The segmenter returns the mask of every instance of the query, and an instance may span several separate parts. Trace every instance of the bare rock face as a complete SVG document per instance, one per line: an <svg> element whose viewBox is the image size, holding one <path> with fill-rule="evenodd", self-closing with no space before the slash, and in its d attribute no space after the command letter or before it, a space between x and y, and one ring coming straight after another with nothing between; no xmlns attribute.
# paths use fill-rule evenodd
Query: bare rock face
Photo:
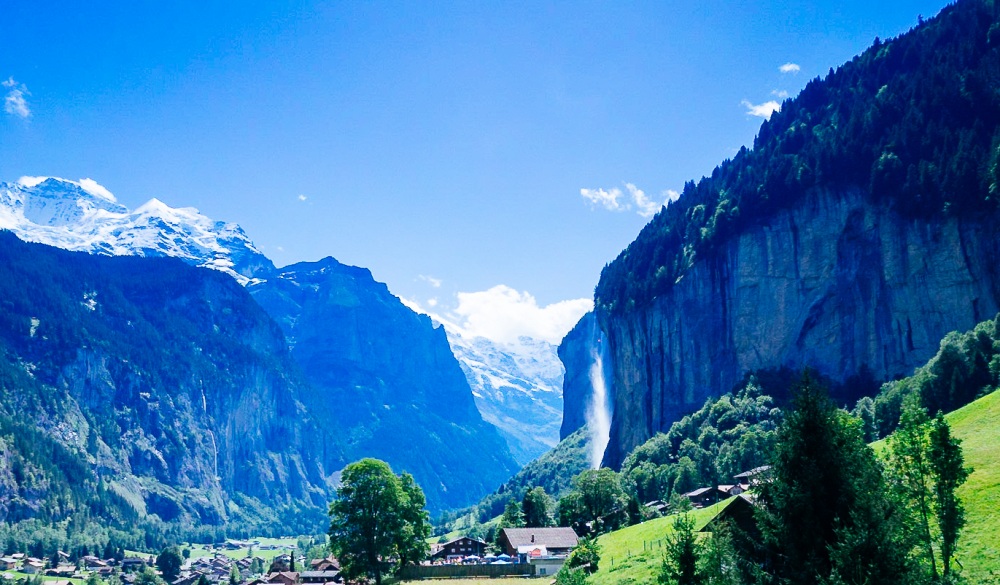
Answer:
<svg viewBox="0 0 1000 585"><path fill-rule="evenodd" d="M411 311L366 269L344 265L329 257L320 261L299 263L283 268L265 282L252 283L247 290L283 329L294 357L311 387L301 395L304 405L323 426L335 430L342 448L327 457L342 466L362 457L376 457L388 461L396 472L409 471L426 493L428 508L433 512L472 504L511 476L518 469L507 446L494 427L485 422L476 407L470 387L450 347L443 327L434 327L429 317Z"/></svg>
<svg viewBox="0 0 1000 585"><path fill-rule="evenodd" d="M904 219L887 207L871 204L861 191L835 192L814 190L797 204L727 240L710 255L697 259L672 288L645 307L618 316L597 312L600 328L607 333L614 367L614 402L611 438L603 463L616 467L632 449L703 403L707 397L727 392L749 371L779 367L810 368L840 384L860 374L881 381L907 375L934 354L942 337L950 331L968 329L1000 310L1000 222L993 216L962 220L948 217L930 221ZM568 406L566 420L574 420ZM572 404L567 388L566 405Z"/></svg>
<svg viewBox="0 0 1000 585"><path fill-rule="evenodd" d="M593 332L596 325L594 312L588 312L564 338L560 344L558 354L566 369L563 384L564 408L562 424L560 431L560 440L564 439L587 424L587 409L592 401L593 390L589 375L592 360L591 356L594 345Z"/></svg>

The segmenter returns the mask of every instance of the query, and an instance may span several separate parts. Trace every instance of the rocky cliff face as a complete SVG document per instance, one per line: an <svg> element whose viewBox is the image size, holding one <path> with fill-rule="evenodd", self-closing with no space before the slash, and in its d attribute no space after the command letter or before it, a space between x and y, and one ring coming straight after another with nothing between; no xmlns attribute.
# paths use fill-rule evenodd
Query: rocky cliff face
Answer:
<svg viewBox="0 0 1000 585"><path fill-rule="evenodd" d="M366 269L342 265L331 257L318 262L295 264L282 269L266 281L250 285L248 290L262 307L280 324L292 348L292 353L313 388L301 399L316 419L336 429L343 441L343 464L368 455L389 461L396 471L409 471L425 491L431 512L471 504L510 477L518 468L495 428L484 422L474 403L469 385L449 346L443 327L434 328L429 317L412 312Z"/></svg>
<svg viewBox="0 0 1000 585"><path fill-rule="evenodd" d="M560 430L560 441L587 424L587 410L593 399L593 387L588 373L592 365L595 346L594 332L596 325L596 318L593 312L588 312L563 339L558 348L558 355L565 367L566 372L563 383L564 406L562 424Z"/></svg>
<svg viewBox="0 0 1000 585"><path fill-rule="evenodd" d="M315 424L301 402L305 384L287 349L282 332L232 278L221 273L192 268L174 259L111 258L87 255L21 242L9 233L0 233L0 425L5 438L0 449L0 510L8 522L40 514L55 520L89 505L94 515L113 516L109 507L140 518L154 515L167 522L222 524L249 498L272 509L310 509L318 519L330 496L328 480L338 467L329 467L328 441L337 437ZM5 481L13 468L15 481Z"/></svg>
<svg viewBox="0 0 1000 585"><path fill-rule="evenodd" d="M935 354L940 339L949 331L967 329L1000 310L1000 221L991 213L977 219L943 218L929 221L904 219L887 206L873 205L860 189L833 192L813 190L797 205L732 237L710 255L697 260L670 290L642 309L619 315L597 312L601 328L608 333L614 368L615 400L610 442L603 461L615 467L636 446L701 404L708 396L729 391L747 371L785 366L797 369L809 367L839 383L861 374L881 381L905 375Z"/></svg>

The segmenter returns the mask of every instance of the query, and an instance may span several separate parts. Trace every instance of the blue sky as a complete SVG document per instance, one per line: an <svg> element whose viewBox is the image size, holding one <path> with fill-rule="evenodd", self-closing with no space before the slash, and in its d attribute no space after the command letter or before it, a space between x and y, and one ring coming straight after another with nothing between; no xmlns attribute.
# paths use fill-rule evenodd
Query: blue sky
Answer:
<svg viewBox="0 0 1000 585"><path fill-rule="evenodd" d="M0 181L33 174L95 179L132 209L154 196L173 206L194 206L210 217L238 222L278 265L328 256L370 268L396 294L471 327L492 321L502 338L505 322L528 334L536 322L552 337L586 307L586 300L545 307L591 296L602 267L627 246L662 201L752 141L767 106L864 50L876 36L893 37L944 7L943 0L812 2L259 2L85 3L7 0L0 5L4 36L0 59L4 111L0 113Z"/></svg>

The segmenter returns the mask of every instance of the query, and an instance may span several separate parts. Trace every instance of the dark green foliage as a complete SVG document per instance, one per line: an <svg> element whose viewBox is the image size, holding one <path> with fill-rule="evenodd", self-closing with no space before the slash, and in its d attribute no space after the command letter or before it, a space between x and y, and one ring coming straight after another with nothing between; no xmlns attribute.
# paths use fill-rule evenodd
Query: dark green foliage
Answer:
<svg viewBox="0 0 1000 585"><path fill-rule="evenodd" d="M973 401L978 397L990 392L1000 384L1000 315L994 318L980 323L972 330L964 333L951 332L941 341L938 353L910 377L884 384L874 401L875 423L880 437L886 436L894 430L899 420L906 397L912 394L918 396L920 404L930 412L950 412Z"/></svg>
<svg viewBox="0 0 1000 585"><path fill-rule="evenodd" d="M507 503L511 498L522 500L532 488L541 487L554 497L559 498L571 489L574 476L589 468L589 436L586 428L581 428L564 439L553 449L527 465L492 494L485 497L475 506L442 514L435 523L438 533L449 532L454 521L471 517L479 523L485 523L503 513Z"/></svg>
<svg viewBox="0 0 1000 585"><path fill-rule="evenodd" d="M429 530L422 492L407 473L398 478L385 462L369 458L347 465L342 474L340 486L337 490L337 498L330 506L330 545L334 555L340 560L344 576L350 579L367 578L381 584L383 575L394 566L399 567L406 563L421 560L427 555Z"/></svg>
<svg viewBox="0 0 1000 585"><path fill-rule="evenodd" d="M741 570L742 560L735 546L731 528L728 523L723 522L714 528L710 537L702 543L698 567L698 571L702 578L704 585L740 585L744 582Z"/></svg>
<svg viewBox="0 0 1000 585"><path fill-rule="evenodd" d="M887 440L889 469L897 489L901 504L909 513L910 519L907 525L920 549L919 557L923 559L922 563L929 568L928 573L936 581L938 574L931 531L932 521L932 479L929 455L928 421L926 412L920 405L918 395L912 394L906 398L898 428Z"/></svg>
<svg viewBox="0 0 1000 585"><path fill-rule="evenodd" d="M665 553L657 580L662 585L701 585L704 581L698 567L699 563L700 547L694 531L694 520L686 514L677 516L673 523L673 531L667 538L666 542Z"/></svg>
<svg viewBox="0 0 1000 585"><path fill-rule="evenodd" d="M170 583L177 579L181 568L184 562L184 558L176 546L164 548L156 559L156 565L160 572L164 580Z"/></svg>
<svg viewBox="0 0 1000 585"><path fill-rule="evenodd" d="M572 492L560 500L560 525L571 526L580 535L597 534L616 529L627 524L628 518L627 512L628 496L622 488L617 473L610 469L585 470L574 479L574 488Z"/></svg>
<svg viewBox="0 0 1000 585"><path fill-rule="evenodd" d="M757 519L762 533L760 561L767 583L805 583L827 578L833 583L908 583L909 568L906 556L909 548L903 540L902 515L890 498L880 463L864 441L860 422L834 407L822 389L817 388L806 375L800 386L791 411L787 412L776 443L771 473L759 487Z"/></svg>
<svg viewBox="0 0 1000 585"><path fill-rule="evenodd" d="M551 497L545 492L544 488L539 486L527 492L522 500L521 507L524 517L524 525L527 527L543 527L552 526L553 522L553 513L554 504Z"/></svg>
<svg viewBox="0 0 1000 585"><path fill-rule="evenodd" d="M520 504L516 501L512 499L506 505L504 512L499 521L497 528L498 532L505 528L517 528L525 526L524 517Z"/></svg>
<svg viewBox="0 0 1000 585"><path fill-rule="evenodd" d="M969 0L946 7L939 15L892 41L878 42L850 62L809 83L796 98L787 101L760 128L752 149L744 148L702 180L685 184L680 200L656 215L629 247L604 269L594 297L598 308L615 314L641 307L671 288L697 258L709 257L730 237L803 200L810 191L827 188L835 192L859 188L873 203L888 206L907 218L982 216L996 212L1000 186L1000 95L994 90L1000 83L1000 49L995 41L998 15L992 0Z"/></svg>
<svg viewBox="0 0 1000 585"><path fill-rule="evenodd" d="M600 547L594 538L586 537L579 540L578 544L567 559L566 564L570 569L578 569L587 574L592 574L599 569L600 557Z"/></svg>
<svg viewBox="0 0 1000 585"><path fill-rule="evenodd" d="M957 488L963 484L972 470L965 467L959 440L951 436L950 428L940 411L930 426L929 441L929 460L931 473L934 483L934 509L941 537L942 578L949 583L952 575L952 558L956 549L959 534L965 523L964 508L956 493Z"/></svg>
<svg viewBox="0 0 1000 585"><path fill-rule="evenodd" d="M733 475L765 464L775 438L775 431L781 413L772 406L772 398L762 395L755 379L751 378L745 386L734 395L726 394L716 399L709 398L699 410L674 423L666 434L658 434L634 450L625 460L622 467L623 482L633 490L641 503L660 499L669 501L675 494L684 493L700 487L732 482Z"/></svg>

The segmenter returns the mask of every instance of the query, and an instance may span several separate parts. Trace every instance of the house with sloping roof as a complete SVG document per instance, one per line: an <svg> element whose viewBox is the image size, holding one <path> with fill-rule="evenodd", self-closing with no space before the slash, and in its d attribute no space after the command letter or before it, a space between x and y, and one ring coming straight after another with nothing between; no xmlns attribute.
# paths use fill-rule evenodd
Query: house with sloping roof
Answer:
<svg viewBox="0 0 1000 585"><path fill-rule="evenodd" d="M504 528L498 542L506 554L513 556L518 555L519 548L523 547L536 548L543 547L546 551L548 556L566 556L578 545L578 537L573 529L568 527L552 527L550 528Z"/></svg>
<svg viewBox="0 0 1000 585"><path fill-rule="evenodd" d="M441 544L433 552L431 558L437 560L455 560L471 556L476 556L481 557L485 555L485 551L487 546L486 542L466 536L463 536Z"/></svg>
<svg viewBox="0 0 1000 585"><path fill-rule="evenodd" d="M316 571L340 570L339 560L332 556L327 556L326 558L320 559L315 559L310 561L311 570Z"/></svg>
<svg viewBox="0 0 1000 585"><path fill-rule="evenodd" d="M283 571L279 572L275 572L268 575L267 579L268 583L283 585L297 585L299 582L299 573L290 571Z"/></svg>
<svg viewBox="0 0 1000 585"><path fill-rule="evenodd" d="M733 476L733 477L737 484L741 486L744 492L760 482L765 476L772 466L768 465L764 465L741 473Z"/></svg>
<svg viewBox="0 0 1000 585"><path fill-rule="evenodd" d="M300 582L303 583L321 584L330 583L339 583L343 581L339 570L327 570L323 571L304 571L300 573Z"/></svg>

